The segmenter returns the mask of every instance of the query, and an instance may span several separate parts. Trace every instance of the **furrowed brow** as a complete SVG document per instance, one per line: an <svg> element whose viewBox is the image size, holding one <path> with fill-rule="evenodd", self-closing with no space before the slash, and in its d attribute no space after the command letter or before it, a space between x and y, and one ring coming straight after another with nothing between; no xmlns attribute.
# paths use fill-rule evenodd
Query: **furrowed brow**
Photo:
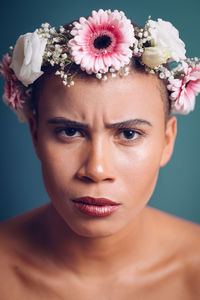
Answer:
<svg viewBox="0 0 200 300"><path fill-rule="evenodd" d="M152 125L149 121L141 119L132 119L134 120L130 120L114 123L110 124L106 124L105 127L108 129L117 128L115 129L134 127L132 126L141 125L147 125L151 127L152 127ZM54 118L48 119L47 122L49 124L57 124L57 125L61 124L66 126L77 127L82 128L89 129L89 125L87 124L75 121L62 117L56 117Z"/></svg>
<svg viewBox="0 0 200 300"><path fill-rule="evenodd" d="M61 124L67 126L75 127L79 127L88 129L89 127L89 125L84 123L82 123L68 119L67 119L63 117L57 117L49 119L47 121L48 124L57 124L57 125Z"/></svg>

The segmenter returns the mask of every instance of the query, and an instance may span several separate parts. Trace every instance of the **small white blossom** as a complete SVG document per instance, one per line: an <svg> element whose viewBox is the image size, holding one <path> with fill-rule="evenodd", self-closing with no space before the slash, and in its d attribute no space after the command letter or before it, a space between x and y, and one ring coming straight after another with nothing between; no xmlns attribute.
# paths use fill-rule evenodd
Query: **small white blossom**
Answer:
<svg viewBox="0 0 200 300"><path fill-rule="evenodd" d="M166 69L165 73L166 77L170 77L171 76L171 72L170 71Z"/></svg>
<svg viewBox="0 0 200 300"><path fill-rule="evenodd" d="M103 81L106 81L108 78L105 74L102 78Z"/></svg>
<svg viewBox="0 0 200 300"><path fill-rule="evenodd" d="M50 33L51 34L55 34L56 32L55 28L53 26L52 29L51 27L49 31Z"/></svg>
<svg viewBox="0 0 200 300"><path fill-rule="evenodd" d="M162 71L159 75L160 78L163 79L165 78L165 75Z"/></svg>
<svg viewBox="0 0 200 300"><path fill-rule="evenodd" d="M49 50L46 54L48 57L52 56L52 54Z"/></svg>
<svg viewBox="0 0 200 300"><path fill-rule="evenodd" d="M63 55L62 53L62 58L65 59L68 57L66 53L64 53Z"/></svg>
<svg viewBox="0 0 200 300"><path fill-rule="evenodd" d="M58 44L56 44L55 47L56 51L58 51L62 50L61 46Z"/></svg>
<svg viewBox="0 0 200 300"><path fill-rule="evenodd" d="M51 25L50 24L46 22L47 23L42 23L41 27L43 28L47 28Z"/></svg>
<svg viewBox="0 0 200 300"><path fill-rule="evenodd" d="M102 74L101 73L97 73L96 76L99 80L100 79L102 78Z"/></svg>
<svg viewBox="0 0 200 300"><path fill-rule="evenodd" d="M112 73L116 71L115 70L114 68L110 68L110 72Z"/></svg>
<svg viewBox="0 0 200 300"><path fill-rule="evenodd" d="M60 42L59 41L59 39L57 38L53 38L53 42L56 43Z"/></svg>
<svg viewBox="0 0 200 300"><path fill-rule="evenodd" d="M63 26L60 26L60 32L63 33L65 32L65 30Z"/></svg>

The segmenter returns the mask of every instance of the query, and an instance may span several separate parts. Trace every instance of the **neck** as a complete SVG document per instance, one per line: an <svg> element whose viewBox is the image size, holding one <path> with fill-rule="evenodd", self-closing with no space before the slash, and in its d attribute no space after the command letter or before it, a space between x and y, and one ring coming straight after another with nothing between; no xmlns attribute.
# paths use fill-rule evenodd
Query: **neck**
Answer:
<svg viewBox="0 0 200 300"><path fill-rule="evenodd" d="M50 204L45 214L46 214L44 219L48 237L47 241L49 250L52 255L53 252L54 259L58 265L63 267L77 274L87 276L108 276L117 272L126 272L131 265L134 265L137 270L142 261L144 263L145 252L148 248L150 243L149 239L148 212L148 208L145 208L136 218L120 231L112 235L104 237L91 238L80 236L73 232L63 219L58 214L51 204Z"/></svg>

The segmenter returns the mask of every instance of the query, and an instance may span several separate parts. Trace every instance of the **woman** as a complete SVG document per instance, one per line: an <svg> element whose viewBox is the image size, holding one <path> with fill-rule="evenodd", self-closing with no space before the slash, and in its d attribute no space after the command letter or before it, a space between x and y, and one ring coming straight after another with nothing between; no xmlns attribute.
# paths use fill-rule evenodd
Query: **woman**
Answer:
<svg viewBox="0 0 200 300"><path fill-rule="evenodd" d="M0 232L1 246L1 284L0 288L2 300L13 299L187 299L196 299L200 298L199 277L199 226L146 206L154 190L160 168L168 162L172 154L176 135L176 118L169 112L187 113L194 108L195 96L200 90L200 66L198 60L186 59L184 44L179 38L176 29L169 23L161 20L155 21L149 20L143 30L132 24L122 12L100 10L87 19L82 18L77 22L60 28L58 33L45 22L39 30L20 37L17 42L11 58L5 55L2 65L2 73L6 80L4 100L19 116L27 119L36 153L41 163L44 183L51 202L34 210L1 224ZM172 60L177 62L177 68L171 69L167 63ZM166 36L170 33L170 41Z"/></svg>

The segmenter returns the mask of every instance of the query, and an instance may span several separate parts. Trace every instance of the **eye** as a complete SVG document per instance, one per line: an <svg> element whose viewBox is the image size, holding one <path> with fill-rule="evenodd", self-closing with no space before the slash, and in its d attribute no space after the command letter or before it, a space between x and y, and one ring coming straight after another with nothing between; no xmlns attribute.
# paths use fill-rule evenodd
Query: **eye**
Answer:
<svg viewBox="0 0 200 300"><path fill-rule="evenodd" d="M121 130L118 135L120 138L121 139L127 141L132 141L138 139L141 135L141 133L132 129L124 129L126 130Z"/></svg>
<svg viewBox="0 0 200 300"><path fill-rule="evenodd" d="M66 138L78 137L82 136L82 134L78 129L71 127L67 127L63 128L56 128L55 131L56 135Z"/></svg>

